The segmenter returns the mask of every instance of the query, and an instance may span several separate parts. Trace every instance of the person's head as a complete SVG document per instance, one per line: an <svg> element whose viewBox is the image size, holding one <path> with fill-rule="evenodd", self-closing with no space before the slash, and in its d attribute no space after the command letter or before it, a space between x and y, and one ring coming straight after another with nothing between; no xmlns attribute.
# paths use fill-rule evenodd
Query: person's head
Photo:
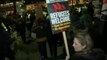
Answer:
<svg viewBox="0 0 107 60"><path fill-rule="evenodd" d="M75 33L74 34L74 38L73 45L75 52L85 52L83 53L90 51L92 49L93 45L92 40L89 34L85 31L79 31Z"/></svg>

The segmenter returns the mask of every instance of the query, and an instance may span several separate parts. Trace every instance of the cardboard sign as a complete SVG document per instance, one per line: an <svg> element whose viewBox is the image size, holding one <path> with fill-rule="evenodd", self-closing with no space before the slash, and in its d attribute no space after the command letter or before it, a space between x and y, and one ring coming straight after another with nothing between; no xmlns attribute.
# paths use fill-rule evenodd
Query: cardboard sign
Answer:
<svg viewBox="0 0 107 60"><path fill-rule="evenodd" d="M52 1L47 0L47 8L49 13L51 25L52 30L53 34L57 34L56 33L64 31L68 29L68 27L69 29L71 24L70 21L70 15L68 7L68 3L67 0L50 0Z"/></svg>

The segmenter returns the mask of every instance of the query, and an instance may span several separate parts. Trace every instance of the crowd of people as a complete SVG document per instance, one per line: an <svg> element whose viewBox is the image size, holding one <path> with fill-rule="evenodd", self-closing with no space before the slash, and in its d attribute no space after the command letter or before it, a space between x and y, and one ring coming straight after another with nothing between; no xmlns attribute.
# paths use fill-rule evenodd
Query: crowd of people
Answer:
<svg viewBox="0 0 107 60"><path fill-rule="evenodd" d="M50 50L50 54L52 58L53 57L54 60L57 60L57 45L58 41L61 41L63 44L63 38L61 33L56 34L52 34L50 21L49 14L43 15L43 11L47 12L46 9L41 12L38 13L38 11L32 11L25 13L22 15L17 15L15 16L10 14L5 17L4 18L1 14L0 19L0 60L5 60L5 57L9 58L9 60L15 60L15 54L14 49L12 50L10 46L16 39L17 41L17 37L20 36L23 43L26 44L30 43L33 40L27 40L27 38L32 38L32 33L34 33L36 34L34 40L35 41L37 42L39 51L41 56L41 60L47 60L48 56L47 55L47 49L46 44L47 42ZM67 35L67 40L70 53L70 60L105 60L105 51L104 51L101 49L95 47L99 47L99 46L95 44L97 44L96 39L97 39L99 38L97 37L101 35L96 36L92 36L95 35L96 35L100 32L93 33L95 32L94 30L95 28L93 27L95 23L92 22L96 22L94 20L94 8L92 4L92 2L88 3L90 4L86 4L81 7L81 11L78 12L75 7L77 6L75 6L71 7L74 8L70 10L71 17L71 27L70 29L66 31ZM12 36L11 36L13 32L17 32L16 34ZM64 56L66 56L65 47L64 49ZM106 18L104 15L104 19L106 20ZM17 35L18 36L14 37L13 36ZM98 29L97 27L96 29ZM27 35L26 33L27 31ZM14 17L11 17L12 16ZM99 42L98 43L99 45Z"/></svg>

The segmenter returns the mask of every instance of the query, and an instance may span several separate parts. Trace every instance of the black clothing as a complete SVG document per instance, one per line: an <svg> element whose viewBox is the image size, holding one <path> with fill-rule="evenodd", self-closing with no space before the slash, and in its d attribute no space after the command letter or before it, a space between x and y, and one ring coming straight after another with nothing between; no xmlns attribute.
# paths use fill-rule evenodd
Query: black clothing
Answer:
<svg viewBox="0 0 107 60"><path fill-rule="evenodd" d="M100 42L100 43L104 43L100 45L101 50L102 48L107 54L107 50L106 47L103 46L105 46L107 42L106 43L107 38L106 34L107 36L107 28L106 30L107 26L107 15L102 14L99 26L99 29L100 35L102 38Z"/></svg>
<svg viewBox="0 0 107 60"><path fill-rule="evenodd" d="M71 28L70 30L66 31L66 34L68 46L70 55L71 56L74 54L74 50L72 45L73 45L74 34Z"/></svg>
<svg viewBox="0 0 107 60"><path fill-rule="evenodd" d="M47 59L47 55L46 46L46 25L44 20L40 20L43 18L40 18L40 19L36 21L36 26L33 26L33 28L32 32L36 33L36 40L38 44L39 51L41 56L41 60L43 60Z"/></svg>
<svg viewBox="0 0 107 60"><path fill-rule="evenodd" d="M92 51L86 54L84 53L76 54L73 56L72 56L70 60L105 60L105 55L103 51L99 49L93 49Z"/></svg>
<svg viewBox="0 0 107 60"><path fill-rule="evenodd" d="M47 52L46 46L46 42L40 42L42 43L38 43L38 47L40 52L41 58L41 60L43 60L47 59L47 54L46 50Z"/></svg>
<svg viewBox="0 0 107 60"><path fill-rule="evenodd" d="M8 33L9 32L6 32L2 30L1 32L0 30L0 60L5 60L5 57L9 58L9 60L15 60L14 53L11 49L10 46L12 43L13 42L10 37Z"/></svg>
<svg viewBox="0 0 107 60"><path fill-rule="evenodd" d="M51 57L56 58L57 56L57 43L59 36L58 38L58 34L52 34L51 26L49 18L48 17L46 21L47 25L46 29L47 33L47 40L49 47Z"/></svg>
<svg viewBox="0 0 107 60"><path fill-rule="evenodd" d="M20 19L16 25L16 28L18 32L21 37L23 42L26 43L26 34L25 36L26 31L25 26L26 28L26 24L24 20L25 19Z"/></svg>
<svg viewBox="0 0 107 60"><path fill-rule="evenodd" d="M89 15L91 16L93 22L94 10L94 6L91 1L88 5L87 3L87 10Z"/></svg>

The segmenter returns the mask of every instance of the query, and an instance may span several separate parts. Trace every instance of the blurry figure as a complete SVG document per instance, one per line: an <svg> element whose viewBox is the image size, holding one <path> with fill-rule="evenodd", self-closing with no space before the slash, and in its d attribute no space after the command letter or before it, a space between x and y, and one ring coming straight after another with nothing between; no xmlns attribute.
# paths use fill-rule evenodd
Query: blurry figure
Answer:
<svg viewBox="0 0 107 60"><path fill-rule="evenodd" d="M92 30L90 34L90 35L92 38L94 42L94 46L98 48L99 48L100 45L101 47L100 43L101 45L101 41L102 39L100 35L99 26L101 25L100 22L101 15L100 11L102 11L98 8L100 7L96 7L95 12L94 21L92 23L92 29L90 30Z"/></svg>
<svg viewBox="0 0 107 60"><path fill-rule="evenodd" d="M80 16L80 23L85 26L85 27L89 32L92 26L92 18L90 14L89 16L87 9L83 9L82 12L82 16Z"/></svg>
<svg viewBox="0 0 107 60"><path fill-rule="evenodd" d="M107 24L107 0L103 0L103 2L101 12L102 15L100 21L100 25L99 23L100 27L99 29L100 33L101 37L102 35L102 40L101 40L103 44L102 43L101 47L107 54L107 50L106 47L102 47L105 46L107 42L106 43L107 38L106 33L107 35L107 28L106 30Z"/></svg>
<svg viewBox="0 0 107 60"><path fill-rule="evenodd" d="M101 49L95 48L93 47L93 43L91 38L89 34L87 32L80 30L76 30L78 31L74 32L74 38L73 45L75 53L71 58L70 60L105 60L105 54Z"/></svg>
<svg viewBox="0 0 107 60"><path fill-rule="evenodd" d="M26 25L27 28L29 32L29 37L31 37L31 31L34 20L36 19L35 12L32 12L28 14L29 18L27 18Z"/></svg>
<svg viewBox="0 0 107 60"><path fill-rule="evenodd" d="M6 27L8 32L10 33L12 24L13 19L11 18L13 17L12 14L8 14L6 17L5 19L4 17L3 23L4 23Z"/></svg>
<svg viewBox="0 0 107 60"><path fill-rule="evenodd" d="M23 17L22 19L20 15L18 15L18 19L20 20L17 21L16 28L18 32L21 37L23 42L26 43L27 42L26 39L26 33L25 35L26 31L26 28L25 30L26 26L25 19Z"/></svg>
<svg viewBox="0 0 107 60"><path fill-rule="evenodd" d="M87 5L87 10L89 15L91 16L93 22L94 11L94 7L95 8L91 0Z"/></svg>
<svg viewBox="0 0 107 60"><path fill-rule="evenodd" d="M3 26L1 25L2 21L0 19L0 60L5 60L5 58L8 58L10 60L15 60L15 56L13 51L12 51L11 47L10 47L13 41L10 37L8 32L5 31Z"/></svg>
<svg viewBox="0 0 107 60"><path fill-rule="evenodd" d="M33 33L36 33L36 41L38 44L39 49L41 57L41 60L43 60L47 59L47 55L46 44L46 39L47 41L46 34L46 27L45 22L43 17L39 17L36 21L36 26L33 26L32 30L33 28Z"/></svg>
<svg viewBox="0 0 107 60"><path fill-rule="evenodd" d="M46 19L47 23L47 41L49 46L50 52L51 57L55 60L57 56L57 42L59 38L58 35L60 35L60 33L58 34L52 34L51 26L50 22L50 18L48 14L47 17L47 21Z"/></svg>
<svg viewBox="0 0 107 60"><path fill-rule="evenodd" d="M85 29L85 28L84 24L80 21L80 14L77 12L75 10L71 16L71 24L72 22L71 26L72 26L74 31L78 29Z"/></svg>

